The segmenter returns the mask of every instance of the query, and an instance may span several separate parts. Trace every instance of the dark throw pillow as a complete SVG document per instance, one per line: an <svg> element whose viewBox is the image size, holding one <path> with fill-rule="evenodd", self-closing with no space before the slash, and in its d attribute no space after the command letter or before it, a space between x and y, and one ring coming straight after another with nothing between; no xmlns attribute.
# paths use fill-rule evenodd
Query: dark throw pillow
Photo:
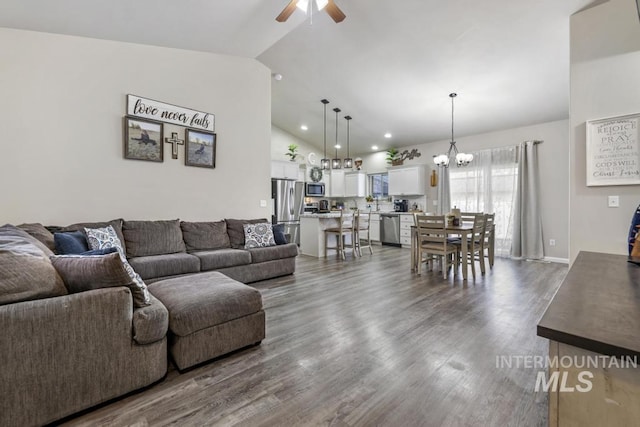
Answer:
<svg viewBox="0 0 640 427"><path fill-rule="evenodd" d="M286 244L288 243L284 232L284 224L276 224L272 226L273 231L274 239L277 245L281 245Z"/></svg>
<svg viewBox="0 0 640 427"><path fill-rule="evenodd" d="M89 250L88 244L85 235L80 231L75 231L73 232L60 232L54 234L54 241L56 254L63 255L80 254Z"/></svg>

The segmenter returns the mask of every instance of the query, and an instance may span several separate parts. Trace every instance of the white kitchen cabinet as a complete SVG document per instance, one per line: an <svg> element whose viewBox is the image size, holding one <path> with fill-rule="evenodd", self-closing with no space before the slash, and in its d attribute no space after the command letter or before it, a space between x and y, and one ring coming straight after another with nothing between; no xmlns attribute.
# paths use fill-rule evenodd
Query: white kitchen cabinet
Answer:
<svg viewBox="0 0 640 427"><path fill-rule="evenodd" d="M388 170L388 185L389 195L397 196L414 195L424 195L426 191L426 172L425 165L417 165L413 166L405 166L390 168Z"/></svg>
<svg viewBox="0 0 640 427"><path fill-rule="evenodd" d="M331 180L330 171L326 170L324 170L322 178L320 182L321 182L325 184L325 195L322 197L327 197L327 198L331 196Z"/></svg>
<svg viewBox="0 0 640 427"><path fill-rule="evenodd" d="M272 160L271 165L271 177L277 179L285 179L298 180L299 176L300 168L297 162L284 161Z"/></svg>
<svg viewBox="0 0 640 427"><path fill-rule="evenodd" d="M404 214L404 213L400 215L400 242L403 247L411 247L411 227L414 226L414 214Z"/></svg>
<svg viewBox="0 0 640 427"><path fill-rule="evenodd" d="M380 240L380 215L377 213L373 213L371 214L370 223L370 238L372 241L379 242Z"/></svg>
<svg viewBox="0 0 640 427"><path fill-rule="evenodd" d="M330 191L330 197L345 197L345 174L344 170L331 170L330 174L331 180ZM325 194L327 194L326 189L325 190Z"/></svg>
<svg viewBox="0 0 640 427"><path fill-rule="evenodd" d="M365 197L366 187L366 172L362 171L356 171L352 172L344 172L345 192L345 197Z"/></svg>

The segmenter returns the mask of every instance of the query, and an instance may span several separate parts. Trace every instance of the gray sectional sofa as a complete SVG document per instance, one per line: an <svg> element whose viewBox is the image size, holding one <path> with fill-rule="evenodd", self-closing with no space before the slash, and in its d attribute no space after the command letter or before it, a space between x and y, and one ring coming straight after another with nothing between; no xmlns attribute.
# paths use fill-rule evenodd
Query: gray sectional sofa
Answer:
<svg viewBox="0 0 640 427"><path fill-rule="evenodd" d="M265 319L260 292L243 284L294 273L297 245L289 244L244 250L243 220L191 223L177 221L127 221L119 219L103 223L85 223L46 229L38 224L0 227L0 383L0 425L40 425L52 422L153 383L165 377L169 355L180 370L244 347L259 343L265 335ZM123 286L113 281L90 283L86 291L71 293L55 267L53 235L50 231L65 232L87 228L100 228L112 225L123 245L128 262L147 284L150 295L148 305L137 306L129 285ZM103 257L113 261L116 255Z"/></svg>

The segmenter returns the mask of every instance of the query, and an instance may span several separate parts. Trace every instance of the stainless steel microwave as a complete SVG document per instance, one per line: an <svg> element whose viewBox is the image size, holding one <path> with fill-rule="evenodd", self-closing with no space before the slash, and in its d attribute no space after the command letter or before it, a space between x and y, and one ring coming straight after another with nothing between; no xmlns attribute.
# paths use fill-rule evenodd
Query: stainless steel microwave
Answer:
<svg viewBox="0 0 640 427"><path fill-rule="evenodd" d="M308 182L305 186L305 196L308 197L323 197L325 194L325 185L324 183L314 182Z"/></svg>

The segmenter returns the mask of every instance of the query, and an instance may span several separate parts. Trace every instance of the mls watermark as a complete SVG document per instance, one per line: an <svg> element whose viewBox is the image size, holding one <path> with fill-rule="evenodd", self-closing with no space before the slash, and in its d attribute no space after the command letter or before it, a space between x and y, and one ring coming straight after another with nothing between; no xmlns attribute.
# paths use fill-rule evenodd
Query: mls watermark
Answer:
<svg viewBox="0 0 640 427"><path fill-rule="evenodd" d="M637 368L639 359L635 356L626 356L618 358L605 355L573 356L555 356L551 357L538 355L496 355L496 369L538 369L534 391L551 392L588 392L592 390L594 374L592 370L596 369L627 368Z"/></svg>

